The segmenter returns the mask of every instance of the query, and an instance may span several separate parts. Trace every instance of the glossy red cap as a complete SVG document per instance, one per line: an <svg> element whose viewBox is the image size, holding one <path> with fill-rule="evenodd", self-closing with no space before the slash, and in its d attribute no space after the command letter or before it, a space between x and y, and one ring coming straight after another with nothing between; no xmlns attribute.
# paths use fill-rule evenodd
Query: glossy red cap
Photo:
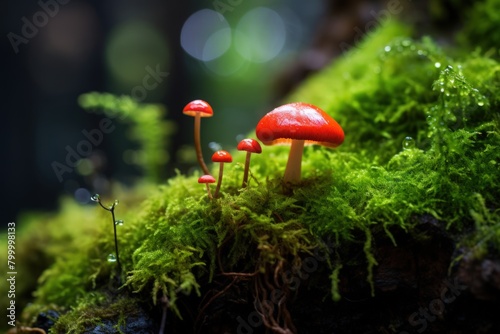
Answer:
<svg viewBox="0 0 500 334"><path fill-rule="evenodd" d="M248 139L248 138L240 141L238 145L237 144L237 149L241 151L246 151L248 152L260 154L262 151L261 145L255 140L253 139Z"/></svg>
<svg viewBox="0 0 500 334"><path fill-rule="evenodd" d="M199 114L201 118L202 117L211 117L213 116L213 112L212 108L206 101L200 100L194 100L189 103L185 106L183 110L183 114L190 116L196 116L196 114Z"/></svg>
<svg viewBox="0 0 500 334"><path fill-rule="evenodd" d="M288 144L293 140L305 140L305 145L317 144L329 147L338 147L344 140L344 134L343 130L339 124L325 112L318 107L307 103L298 102L283 105L266 114L259 122L256 128L256 135L265 145Z"/></svg>
<svg viewBox="0 0 500 334"><path fill-rule="evenodd" d="M213 176L209 175L203 175L198 179L198 183L212 183L216 182L216 180Z"/></svg>
<svg viewBox="0 0 500 334"><path fill-rule="evenodd" d="M212 162L218 162L227 163L232 162L232 157L229 152L222 150L218 150L220 151L216 151L212 156Z"/></svg>

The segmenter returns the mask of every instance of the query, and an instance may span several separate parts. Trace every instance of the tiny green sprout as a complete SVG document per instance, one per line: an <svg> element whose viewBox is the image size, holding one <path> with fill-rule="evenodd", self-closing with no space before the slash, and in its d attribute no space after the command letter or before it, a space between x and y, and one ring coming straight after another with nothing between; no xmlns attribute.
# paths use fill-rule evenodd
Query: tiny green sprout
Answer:
<svg viewBox="0 0 500 334"><path fill-rule="evenodd" d="M119 203L118 199L114 201L113 204L108 207L102 204L99 194L96 194L91 197L92 202L93 201L99 203L100 206L107 211L111 212L112 219L114 232L115 251L116 255L112 254L109 254L108 259L109 262L116 262L117 264L119 274L121 271L121 265L119 257L118 244L116 226L119 225L123 225L123 220L116 220L114 210L115 208Z"/></svg>

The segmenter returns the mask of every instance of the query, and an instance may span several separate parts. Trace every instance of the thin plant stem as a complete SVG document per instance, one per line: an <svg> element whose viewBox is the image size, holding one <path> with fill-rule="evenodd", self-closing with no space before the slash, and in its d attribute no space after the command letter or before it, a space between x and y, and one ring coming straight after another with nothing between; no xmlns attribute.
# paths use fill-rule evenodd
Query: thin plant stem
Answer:
<svg viewBox="0 0 500 334"><path fill-rule="evenodd" d="M99 201L100 206L104 209L110 212L111 212L114 232L114 238L115 246L116 258L118 270L119 273L121 273L121 265L119 257L118 244L117 236L116 223L114 210L115 208L116 202L111 205L111 207L106 207Z"/></svg>

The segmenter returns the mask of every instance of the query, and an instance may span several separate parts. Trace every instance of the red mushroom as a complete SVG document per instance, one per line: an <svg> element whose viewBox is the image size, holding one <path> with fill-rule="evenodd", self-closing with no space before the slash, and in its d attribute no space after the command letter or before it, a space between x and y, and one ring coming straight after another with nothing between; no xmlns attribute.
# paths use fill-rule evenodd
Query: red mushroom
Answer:
<svg viewBox="0 0 500 334"><path fill-rule="evenodd" d="M252 152L253 153L261 154L262 150L260 145L256 140L252 139L242 139L237 146L237 149L241 151L245 151L247 152L246 156L244 173L242 185L242 188L245 188L247 184L248 178L249 166Z"/></svg>
<svg viewBox="0 0 500 334"><path fill-rule="evenodd" d="M211 183L215 183L215 181L216 181L214 177L208 174L205 175L203 175L198 179L198 183L207 185L206 186L207 192L209 199L210 199L214 198L212 197L209 185Z"/></svg>
<svg viewBox="0 0 500 334"><path fill-rule="evenodd" d="M224 165L224 163L228 163L232 162L232 157L229 152L222 150L220 150L215 152L212 156L212 162L216 162L220 163L220 166L218 180L216 188L214 195L215 198L217 198L219 193L222 180Z"/></svg>
<svg viewBox="0 0 500 334"><path fill-rule="evenodd" d="M304 145L318 144L328 147L336 147L342 143L344 139L344 132L340 125L332 118L322 110L316 106L306 103L298 102L283 105L266 114L259 122L256 128L256 134L259 140L266 145L285 144L291 145L289 156L284 175L284 182L296 183L300 180L301 172L301 160Z"/></svg>
<svg viewBox="0 0 500 334"><path fill-rule="evenodd" d="M200 129L201 117L213 117L213 112L212 107L206 102L202 100L194 100L189 103L185 106L183 110L183 114L190 116L195 117L194 130L194 140L197 157L198 162L203 171L204 174L210 174L209 170L204 162L201 148L200 137Z"/></svg>

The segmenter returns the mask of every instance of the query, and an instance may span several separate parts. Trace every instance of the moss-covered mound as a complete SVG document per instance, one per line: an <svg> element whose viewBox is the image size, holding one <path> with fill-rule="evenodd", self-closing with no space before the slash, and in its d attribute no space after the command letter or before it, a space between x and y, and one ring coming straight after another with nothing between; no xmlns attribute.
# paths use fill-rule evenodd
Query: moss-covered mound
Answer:
<svg viewBox="0 0 500 334"><path fill-rule="evenodd" d="M498 260L500 248L500 148L500 66L493 51L485 55L481 51L450 57L429 38L413 40L409 28L394 22L387 22L361 44L308 81L286 100L307 102L319 106L336 119L344 129L346 138L343 145L334 150L310 146L304 150L302 183L290 186L281 183L288 152L286 147L263 147L262 154L253 156L248 188L241 188L244 154L235 151L232 164L226 165L220 198L209 200L203 186L197 183L198 175L179 175L152 190L141 193L145 199L142 203L124 200L115 210L126 222L117 229L122 271L106 257L115 250L109 213L97 207L74 207L69 218L44 221L49 240L57 241L55 231L68 224L81 225L91 216L92 233L68 232L67 248L49 252L53 262L41 275L33 303L24 311L24 321L34 324L39 313L54 310L60 315L51 329L53 333L98 332L96 325L127 333L130 320L146 314L144 333L163 329L170 333L193 332L232 333L261 332L266 328L282 333L311 331L317 333L346 332L359 318L370 326L384 326L390 333L420 328L419 319L427 319L425 323L446 324L452 311L429 314L429 318L418 316L406 322L422 304L439 297L447 272L457 273L455 264ZM404 259L413 257L425 258L417 275L421 285L406 277ZM42 222L32 222L23 237L31 241ZM403 291L403 302L387 291ZM493 281L491 298L500 293ZM127 193L116 192L115 198L127 199ZM424 272L432 288L424 287ZM327 319L317 317L327 311ZM322 301L325 309L316 309ZM432 261L442 261L440 267Z"/></svg>

